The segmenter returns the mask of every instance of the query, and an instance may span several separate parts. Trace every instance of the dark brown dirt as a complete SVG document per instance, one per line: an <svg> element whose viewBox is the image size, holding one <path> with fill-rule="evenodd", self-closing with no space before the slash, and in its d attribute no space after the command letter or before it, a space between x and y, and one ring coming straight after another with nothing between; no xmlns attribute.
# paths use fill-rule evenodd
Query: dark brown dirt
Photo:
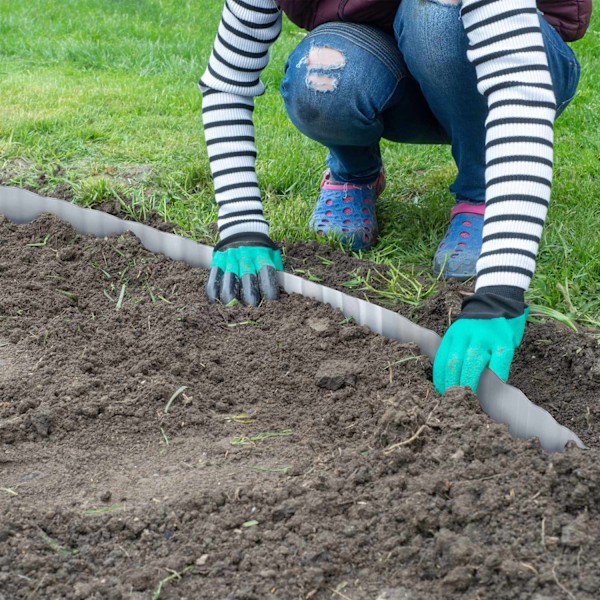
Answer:
<svg viewBox="0 0 600 600"><path fill-rule="evenodd" d="M532 401L546 409L563 424L578 432L587 445L600 446L600 332L581 329L577 332L554 321L528 324L523 344L516 352L510 383L522 390ZM347 283L355 279L357 274L365 275L370 271L372 285L385 289L381 276L387 276L386 267L363 260L357 260L327 246L313 242L308 244L296 243L286 248L286 267L293 272L299 270L319 279L320 283L377 303L382 303L382 298L371 292L361 291L360 287L348 287ZM459 314L464 297L473 291L473 284L441 281L439 290L418 307L402 304L384 304L389 308L442 335L452 320ZM426 290L431 283L424 280L423 285Z"/></svg>
<svg viewBox="0 0 600 600"><path fill-rule="evenodd" d="M84 237L49 216L27 225L0 224L0 598L116 598L409 600L460 598L559 600L596 598L600 583L599 350L591 336L570 334L549 325L531 327L514 369L514 382L578 433L591 448L550 455L540 450L537 441L518 441L482 414L473 395L457 389L440 398L430 384L431 366L412 346L388 341L353 324L328 307L294 296L257 309L209 307L203 299L204 273L142 250L133 236L96 240ZM462 288L453 287L427 302L420 319L442 330ZM339 261L337 273L351 266Z"/></svg>

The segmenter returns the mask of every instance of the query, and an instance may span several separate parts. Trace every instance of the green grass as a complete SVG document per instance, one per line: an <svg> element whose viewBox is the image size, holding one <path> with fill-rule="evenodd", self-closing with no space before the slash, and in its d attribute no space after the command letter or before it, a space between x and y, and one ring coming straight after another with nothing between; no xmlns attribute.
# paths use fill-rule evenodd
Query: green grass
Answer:
<svg viewBox="0 0 600 600"><path fill-rule="evenodd" d="M181 233L203 241L214 242L215 207L200 118L201 98L196 85L208 59L223 0L63 0L29 0L24 3L0 0L0 179L5 183L72 197L75 203L92 207L107 201L117 202L133 217L143 220L154 211L163 219L177 223ZM583 74L578 96L557 123L555 186L537 272L528 295L530 302L560 312L566 319L600 327L600 131L597 125L600 102L600 16L595 15L589 34L574 46L581 62ZM394 266L400 272L427 278L435 249L445 229L452 200L447 190L456 172L447 147L402 146L385 143L383 149L389 185L380 201L381 241L365 258ZM312 239L306 227L324 164L325 150L298 133L287 119L277 90L285 59L303 35L287 23L263 77L268 92L257 101L258 171L274 239L293 241ZM418 302L424 288L406 296L411 287L400 275L397 298L392 284L385 291L396 302Z"/></svg>

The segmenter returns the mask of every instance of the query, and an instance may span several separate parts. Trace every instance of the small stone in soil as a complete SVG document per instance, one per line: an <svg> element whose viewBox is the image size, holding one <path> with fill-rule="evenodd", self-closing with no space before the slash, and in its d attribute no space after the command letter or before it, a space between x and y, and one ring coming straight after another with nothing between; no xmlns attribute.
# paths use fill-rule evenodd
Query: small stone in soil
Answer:
<svg viewBox="0 0 600 600"><path fill-rule="evenodd" d="M318 333L326 332L329 328L329 322L327 319L317 318L310 318L305 322L311 329Z"/></svg>
<svg viewBox="0 0 600 600"><path fill-rule="evenodd" d="M324 361L320 366L316 375L316 383L318 387L330 390L337 390L349 385L354 385L357 379L357 375L355 371L355 367L350 363L343 361L333 361Z"/></svg>
<svg viewBox="0 0 600 600"><path fill-rule="evenodd" d="M560 544L569 547L579 547L585 545L589 542L589 535L586 528L587 524L582 519L576 519L573 523L563 526L561 531Z"/></svg>
<svg viewBox="0 0 600 600"><path fill-rule="evenodd" d="M101 502L107 503L111 500L112 494L110 491L106 491L102 493L99 498Z"/></svg>
<svg viewBox="0 0 600 600"><path fill-rule="evenodd" d="M34 428L38 434L42 437L49 437L52 423L52 418L50 414L45 412L41 412L38 414L33 416L31 420Z"/></svg>

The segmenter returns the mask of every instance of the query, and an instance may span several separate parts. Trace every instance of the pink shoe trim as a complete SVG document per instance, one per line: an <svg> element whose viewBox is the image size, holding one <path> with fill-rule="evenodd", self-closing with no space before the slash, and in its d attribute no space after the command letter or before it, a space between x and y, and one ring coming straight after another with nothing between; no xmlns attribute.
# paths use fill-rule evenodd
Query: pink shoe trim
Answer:
<svg viewBox="0 0 600 600"><path fill-rule="evenodd" d="M334 184L330 182L330 171L328 168L325 172L320 187L323 189L335 191L344 191L364 189L370 187L374 187L378 196L382 192L385 185L385 176L384 177L383 167L374 183L367 185L357 185L345 183L341 184Z"/></svg>
<svg viewBox="0 0 600 600"><path fill-rule="evenodd" d="M361 188L366 186L360 186L349 184L334 184L324 181L321 186L322 189L330 190L335 191L345 191L363 189Z"/></svg>
<svg viewBox="0 0 600 600"><path fill-rule="evenodd" d="M485 208L485 203L477 204L471 204L466 202L456 203L451 212L451 218L458 214L471 214L480 216L484 216Z"/></svg>

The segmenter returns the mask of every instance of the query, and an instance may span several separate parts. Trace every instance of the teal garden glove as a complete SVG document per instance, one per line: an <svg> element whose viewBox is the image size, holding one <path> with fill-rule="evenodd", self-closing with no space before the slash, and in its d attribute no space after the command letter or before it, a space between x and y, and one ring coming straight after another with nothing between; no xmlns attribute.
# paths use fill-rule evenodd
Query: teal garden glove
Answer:
<svg viewBox="0 0 600 600"><path fill-rule="evenodd" d="M515 350L522 341L528 310L524 302L524 291L520 288L505 286L490 286L482 288L464 300L459 318L449 327L443 338L434 361L433 378L436 389L441 395L452 386L470 387L475 393L484 368L488 367L505 381L508 377Z"/></svg>
<svg viewBox="0 0 600 600"><path fill-rule="evenodd" d="M270 238L263 234L249 233L234 235L220 242L215 246L206 289L207 296L210 304L219 300L225 305L234 300L241 300L244 304L257 306L262 299L279 300L279 289L277 279L277 271L283 270L281 252Z"/></svg>

